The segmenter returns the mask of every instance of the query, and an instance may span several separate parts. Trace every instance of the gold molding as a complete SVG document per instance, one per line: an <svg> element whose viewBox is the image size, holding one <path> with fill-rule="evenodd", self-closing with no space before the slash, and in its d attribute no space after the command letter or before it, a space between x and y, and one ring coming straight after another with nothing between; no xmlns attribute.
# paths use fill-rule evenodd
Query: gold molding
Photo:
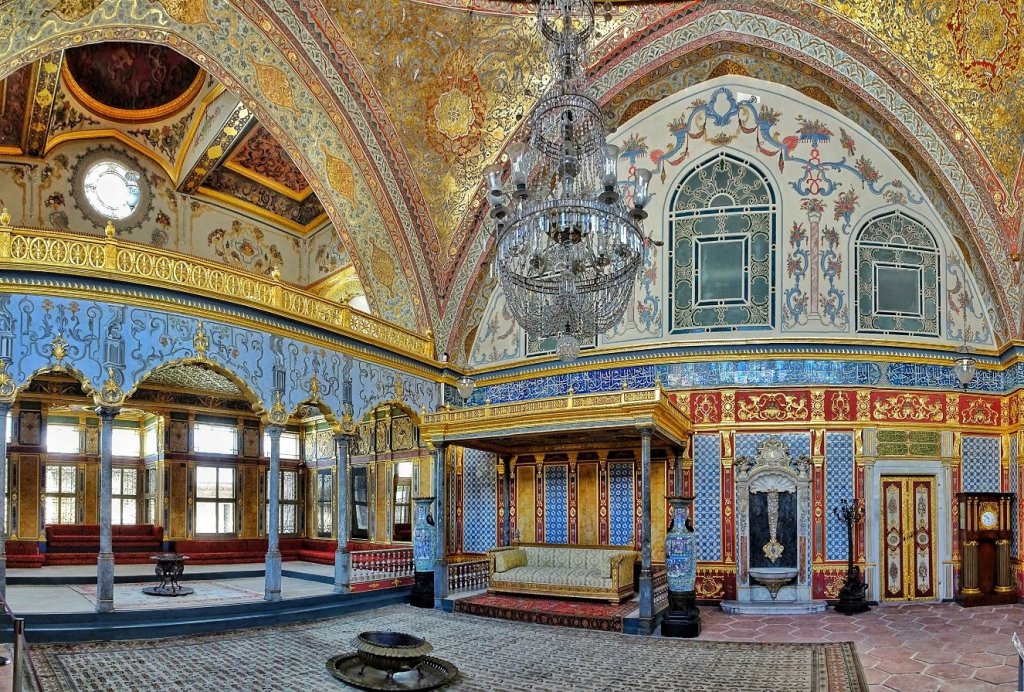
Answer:
<svg viewBox="0 0 1024 692"><path fill-rule="evenodd" d="M61 65L61 77L70 94L81 104L94 113L110 121L126 123L152 123L172 117L189 105L200 93L208 75L201 67L193 81L184 92L168 103L146 109L123 109L107 105L95 99L84 90L71 73L66 60Z"/></svg>
<svg viewBox="0 0 1024 692"><path fill-rule="evenodd" d="M61 145L70 141L91 140L106 138L114 139L158 166L173 180L174 173L171 164L153 150L147 147L120 131L108 128L104 129L66 132L47 139L44 156L48 156L52 151Z"/></svg>
<svg viewBox="0 0 1024 692"><path fill-rule="evenodd" d="M183 166L201 123L204 115L215 100L225 91L225 87L220 82L216 82L210 90L199 103L188 130L179 148L180 153L174 167L173 184L177 186Z"/></svg>
<svg viewBox="0 0 1024 692"><path fill-rule="evenodd" d="M355 311L279 281L209 261L124 240L17 227L0 228L0 265L5 269L126 281L140 285L188 292L256 309L262 312L289 318L406 356L424 364L436 365L432 340L371 315Z"/></svg>
<svg viewBox="0 0 1024 692"><path fill-rule="evenodd" d="M244 212L281 226L295 233L305 236L318 229L328 217L325 210L306 225L301 225L285 217L265 209L257 205L235 196L200 185L195 193L224 204L228 205Z"/></svg>

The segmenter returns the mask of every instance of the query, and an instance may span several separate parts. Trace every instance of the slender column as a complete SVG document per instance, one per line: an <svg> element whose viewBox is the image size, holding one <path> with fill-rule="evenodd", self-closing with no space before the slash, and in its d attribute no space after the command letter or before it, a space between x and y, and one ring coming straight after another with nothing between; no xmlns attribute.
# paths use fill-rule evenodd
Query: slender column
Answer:
<svg viewBox="0 0 1024 692"><path fill-rule="evenodd" d="M503 483L502 487L503 507L503 528L502 545L507 546L511 545L511 512L510 501L511 471L512 455L506 455L503 459Z"/></svg>
<svg viewBox="0 0 1024 692"><path fill-rule="evenodd" d="M447 548L446 493L446 453L447 445L442 443L437 446L433 453L433 470L434 494L436 503L434 516L435 520L436 540L435 548L436 554L434 573L434 588L435 608L440 608L442 600L448 596L448 569L446 559Z"/></svg>
<svg viewBox="0 0 1024 692"><path fill-rule="evenodd" d="M337 546L335 557L335 572L334 593L349 593L351 584L351 557L348 547L350 532L350 520L348 502L349 497L348 462L349 447L351 436L347 434L336 434L335 438L336 452L336 493L337 507L336 524Z"/></svg>
<svg viewBox="0 0 1024 692"><path fill-rule="evenodd" d="M677 497L682 497L684 493L683 486L683 457L681 449L676 449L674 457L674 477L673 494Z"/></svg>
<svg viewBox="0 0 1024 692"><path fill-rule="evenodd" d="M12 404L3 401L0 405L0 600L6 601L6 552L5 547L7 535L7 523L6 525L8 499L7 494L7 445L6 441L8 429L8 416Z"/></svg>
<svg viewBox="0 0 1024 692"><path fill-rule="evenodd" d="M281 556L279 548L279 528L280 518L279 501L280 479L280 439L284 428L278 425L268 425L265 430L269 437L270 443L270 465L267 479L268 493L269 516L267 529L268 547L265 564L265 590L264 601L281 601Z"/></svg>
<svg viewBox="0 0 1024 692"><path fill-rule="evenodd" d="M100 451L99 544L97 583L97 612L108 613L114 610L113 594L114 576L114 557L112 549L112 424L120 409L116 407L101 406L95 410L100 418Z"/></svg>
<svg viewBox="0 0 1024 692"><path fill-rule="evenodd" d="M639 580L639 626L641 634L650 634L653 630L653 589L651 563L652 559L651 532L651 438L652 432L650 428L641 428L641 501L642 523L641 568Z"/></svg>

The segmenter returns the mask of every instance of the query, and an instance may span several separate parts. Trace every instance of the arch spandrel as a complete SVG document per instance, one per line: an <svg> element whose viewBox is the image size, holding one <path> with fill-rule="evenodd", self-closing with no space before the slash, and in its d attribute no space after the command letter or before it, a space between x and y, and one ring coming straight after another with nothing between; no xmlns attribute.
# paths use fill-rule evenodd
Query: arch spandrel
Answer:
<svg viewBox="0 0 1024 692"><path fill-rule="evenodd" d="M295 67L286 60L281 49L303 54L302 46L286 47L289 39L256 8L249 18L227 2L169 10L159 3L139 10L132 3L120 1L102 12L94 2L52 8L45 3L0 5L0 25L11 29L0 36L0 75L6 75L21 66L64 47L108 40L142 40L165 44L187 55L240 96L258 115L293 158L322 202L345 243L352 249L352 257L373 308L386 319L413 330L423 331L430 325L429 310L436 303L424 292L431 282L417 273L424 264L413 259L419 252L414 233L406 234L402 228L413 228L395 212L404 206L382 193L379 184L368 182L379 177L372 156L351 153L362 141L350 124L325 102L329 87L307 70L308 84L299 83ZM388 229L391 241L386 249L374 244L374 234L351 232L356 228ZM361 200L375 200L372 204L357 203Z"/></svg>

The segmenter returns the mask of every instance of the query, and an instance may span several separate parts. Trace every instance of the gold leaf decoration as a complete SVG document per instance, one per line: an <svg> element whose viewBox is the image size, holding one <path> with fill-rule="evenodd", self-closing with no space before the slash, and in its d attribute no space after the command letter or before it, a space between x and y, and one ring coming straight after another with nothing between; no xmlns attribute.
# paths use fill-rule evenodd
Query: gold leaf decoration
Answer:
<svg viewBox="0 0 1024 692"><path fill-rule="evenodd" d="M180 23L189 25L202 24L213 24L206 10L206 4L204 0L153 0L155 4L159 4L163 6L168 15Z"/></svg>
<svg viewBox="0 0 1024 692"><path fill-rule="evenodd" d="M255 67L258 84L263 94L271 103L292 110L296 110L293 94L287 75L281 70L271 65L256 62Z"/></svg>
<svg viewBox="0 0 1024 692"><path fill-rule="evenodd" d="M193 344L196 356L201 357L205 357L209 346L209 342L205 332L203 322L199 320L197 327L195 335L194 334Z"/></svg>
<svg viewBox="0 0 1024 692"><path fill-rule="evenodd" d="M352 169L345 161L337 157L331 155L325 150L324 152L326 160L326 171L329 184L338 192L351 202L355 197L355 181Z"/></svg>
<svg viewBox="0 0 1024 692"><path fill-rule="evenodd" d="M873 408L873 415L877 419L925 421L923 420L942 421L942 405L938 402L929 402L922 396L910 394L899 394L901 395L890 396L880 401L876 401Z"/></svg>
<svg viewBox="0 0 1024 692"><path fill-rule="evenodd" d="M371 268L374 276L388 291L392 295L394 295L394 283L396 274L394 265L391 256L376 243L373 243L373 250L371 256Z"/></svg>
<svg viewBox="0 0 1024 692"><path fill-rule="evenodd" d="M101 387L100 397L104 404L109 405L120 405L124 399L124 393L119 384L115 376L113 367L107 367L108 377Z"/></svg>
<svg viewBox="0 0 1024 692"><path fill-rule="evenodd" d="M287 421L288 415L283 403L283 395L281 390L275 390L274 395L274 401L269 416L270 422L277 425L284 425Z"/></svg>
<svg viewBox="0 0 1024 692"><path fill-rule="evenodd" d="M0 359L0 399L7 401L13 401L13 399L16 389L13 379L8 372L8 364L7 360Z"/></svg>
<svg viewBox="0 0 1024 692"><path fill-rule="evenodd" d="M102 0L57 0L50 11L68 23L74 23L79 21L91 13L102 4Z"/></svg>

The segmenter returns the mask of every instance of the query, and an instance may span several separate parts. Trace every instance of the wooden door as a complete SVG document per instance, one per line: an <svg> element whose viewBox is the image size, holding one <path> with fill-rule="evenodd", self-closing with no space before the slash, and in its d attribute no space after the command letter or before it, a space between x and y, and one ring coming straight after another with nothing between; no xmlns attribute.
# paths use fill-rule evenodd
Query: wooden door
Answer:
<svg viewBox="0 0 1024 692"><path fill-rule="evenodd" d="M881 542L880 549L882 601L933 600L937 598L936 577L936 553L937 533L935 527L935 476L883 476L881 478Z"/></svg>

